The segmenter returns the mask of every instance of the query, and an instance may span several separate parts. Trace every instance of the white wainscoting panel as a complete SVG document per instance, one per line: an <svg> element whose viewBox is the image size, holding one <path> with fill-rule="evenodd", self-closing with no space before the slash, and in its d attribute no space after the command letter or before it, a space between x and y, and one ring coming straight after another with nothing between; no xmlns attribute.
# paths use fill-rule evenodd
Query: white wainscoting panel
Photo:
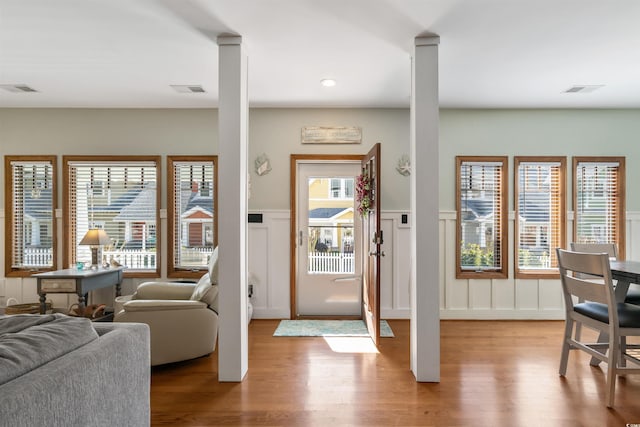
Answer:
<svg viewBox="0 0 640 427"><path fill-rule="evenodd" d="M253 318L290 318L290 266L289 262L290 234L290 214L288 210L270 211L254 211L250 213L262 213L263 223L249 223L249 270L255 281L254 294L251 300L254 308ZM407 211L386 211L381 214L381 226L384 237L383 250L386 256L382 257L381 272L381 314L383 318L410 318L409 286L410 274L409 242L411 229L407 225L401 224L401 215Z"/></svg>
<svg viewBox="0 0 640 427"><path fill-rule="evenodd" d="M289 260L290 212L286 211L263 211L250 213L262 213L263 223L250 223L248 235L249 245L249 260L248 265L250 276L255 280L254 293L251 299L254 309L253 318L290 318L290 276L289 271L290 267Z"/></svg>
<svg viewBox="0 0 640 427"><path fill-rule="evenodd" d="M513 212L509 216L509 278L475 280L455 279L455 245L456 211L441 211L439 216L440 260L440 315L442 319L563 319L564 312L560 280L514 279L513 268ZM289 270L290 213L287 209L253 212L263 214L263 223L249 223L249 269L255 278L256 283L252 300L255 318L290 318ZM410 225L401 223L401 216L409 211L383 211L381 217L382 228L384 235L381 282L381 313L383 318L410 318ZM31 278L5 278L3 267L0 279L4 279L4 295L0 295L0 307L9 298L15 298L19 303L39 301L36 291L36 280ZM626 212L626 259L640 261L640 212ZM75 301L74 297L52 295L55 306L64 308ZM126 279L123 284L123 294L131 293L144 279ZM572 240L573 226L573 212L567 212L567 247ZM4 237L4 221L0 221L0 238ZM4 265L4 255L0 259L0 268ZM0 208L0 219L4 218L4 211ZM59 236L63 232L59 226Z"/></svg>

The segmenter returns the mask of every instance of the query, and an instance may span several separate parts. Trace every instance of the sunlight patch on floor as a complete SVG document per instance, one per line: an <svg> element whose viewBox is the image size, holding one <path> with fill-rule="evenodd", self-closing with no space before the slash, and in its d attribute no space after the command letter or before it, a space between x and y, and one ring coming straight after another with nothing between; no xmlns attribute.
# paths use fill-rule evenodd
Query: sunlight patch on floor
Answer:
<svg viewBox="0 0 640 427"><path fill-rule="evenodd" d="M325 336L324 339L332 350L337 353L379 353L371 338L367 337L337 337Z"/></svg>

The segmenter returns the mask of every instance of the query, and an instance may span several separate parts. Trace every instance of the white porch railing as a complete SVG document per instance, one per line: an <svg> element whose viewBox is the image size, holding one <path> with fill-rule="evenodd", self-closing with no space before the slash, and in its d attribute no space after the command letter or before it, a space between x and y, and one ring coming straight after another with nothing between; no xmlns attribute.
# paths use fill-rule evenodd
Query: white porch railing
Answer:
<svg viewBox="0 0 640 427"><path fill-rule="evenodd" d="M213 252L214 248L212 247L192 247L186 248L182 247L180 253L180 265L184 267L192 267L204 266L208 265L210 257Z"/></svg>
<svg viewBox="0 0 640 427"><path fill-rule="evenodd" d="M119 262L122 265L132 269L155 269L157 257L155 251L150 251L139 249L123 249L125 250L109 251L105 251L101 252L108 262L112 258Z"/></svg>
<svg viewBox="0 0 640 427"><path fill-rule="evenodd" d="M104 258L109 261L112 257L121 264L132 269L156 269L156 252L137 249L128 249L130 250L104 251L102 253ZM32 267L45 267L53 265L53 248L34 248L25 248L24 257L24 265ZM207 265L210 257L213 252L213 248L208 247L202 248L189 248L183 249L182 256L184 266L198 266Z"/></svg>
<svg viewBox="0 0 640 427"><path fill-rule="evenodd" d="M354 273L354 253L347 253L309 252L308 269L308 273L336 273L340 274L345 273Z"/></svg>
<svg viewBox="0 0 640 427"><path fill-rule="evenodd" d="M27 266L41 267L45 267L53 265L53 248L40 248L26 247L24 254L24 265Z"/></svg>

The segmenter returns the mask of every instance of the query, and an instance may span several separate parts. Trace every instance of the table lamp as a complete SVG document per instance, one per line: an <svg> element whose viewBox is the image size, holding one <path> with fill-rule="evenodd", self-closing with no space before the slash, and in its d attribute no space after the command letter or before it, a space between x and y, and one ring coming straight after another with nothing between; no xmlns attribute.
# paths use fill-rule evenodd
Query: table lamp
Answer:
<svg viewBox="0 0 640 427"><path fill-rule="evenodd" d="M91 268L95 269L99 267L98 261L102 259L101 254L102 246L110 243L110 239L106 232L102 229L89 229L79 244L82 245L89 245L91 248Z"/></svg>

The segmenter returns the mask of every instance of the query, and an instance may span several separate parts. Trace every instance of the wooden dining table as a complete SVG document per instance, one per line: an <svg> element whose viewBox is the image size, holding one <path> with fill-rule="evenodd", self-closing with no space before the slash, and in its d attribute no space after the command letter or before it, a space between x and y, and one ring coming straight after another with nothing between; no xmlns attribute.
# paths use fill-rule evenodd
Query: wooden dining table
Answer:
<svg viewBox="0 0 640 427"><path fill-rule="evenodd" d="M611 260L610 265L612 279L617 280L617 283L615 289L615 297L617 302L624 302L627 293L631 283L640 284L640 262L636 261L615 261Z"/></svg>
<svg viewBox="0 0 640 427"><path fill-rule="evenodd" d="M611 260L610 265L611 275L613 280L618 280L614 290L616 302L624 302L629 288L632 283L640 284L640 262L636 261L615 260ZM598 342L601 343L608 342L608 333L601 333L598 338ZM601 361L594 356L589 363L593 366L597 366Z"/></svg>

